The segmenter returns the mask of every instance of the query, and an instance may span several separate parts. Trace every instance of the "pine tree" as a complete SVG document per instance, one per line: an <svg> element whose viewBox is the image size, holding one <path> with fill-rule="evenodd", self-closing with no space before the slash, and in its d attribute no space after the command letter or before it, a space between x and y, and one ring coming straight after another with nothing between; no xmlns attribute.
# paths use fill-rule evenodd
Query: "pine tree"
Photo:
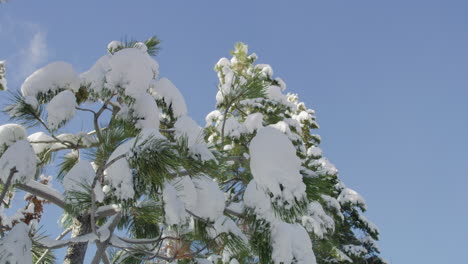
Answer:
<svg viewBox="0 0 468 264"><path fill-rule="evenodd" d="M159 77L159 65L153 58L159 51L159 40L153 37L144 42L130 41L108 43L107 52L88 71L79 75L69 63L54 62L38 70L25 80L20 93L12 94L12 103L4 109L15 123L0 126L0 181L1 185L0 204L0 263L54 263L53 250L67 247L64 263L82 263L87 255L92 256L92 263L262 263L383 263L375 242L378 238L378 229L364 217L365 203L363 198L340 181L335 167L323 156L319 147L320 137L311 131L318 128L313 110L307 108L295 94L282 94L287 87L281 79L274 78L270 65L256 64L256 54L249 54L245 44L237 43L230 59L223 58L214 66L219 78L216 109L207 116L205 129L188 116L184 99L174 84L168 79ZM51 203L63 210L61 235L54 240L39 228L44 203ZM78 114L87 120L87 130L74 133L61 133ZM25 207L12 214L10 206L16 189L27 192ZM28 135L26 128L34 127L42 131ZM96 245L96 252L88 252L88 242ZM62 184L63 193L52 186Z"/></svg>

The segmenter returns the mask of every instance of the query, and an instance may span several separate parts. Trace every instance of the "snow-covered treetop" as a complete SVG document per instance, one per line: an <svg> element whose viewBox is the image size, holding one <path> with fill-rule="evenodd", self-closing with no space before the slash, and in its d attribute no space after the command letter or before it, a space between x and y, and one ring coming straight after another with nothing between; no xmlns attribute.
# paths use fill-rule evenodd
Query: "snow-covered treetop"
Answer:
<svg viewBox="0 0 468 264"><path fill-rule="evenodd" d="M286 84L281 78L275 77L272 67L266 64L255 64L258 55L248 53L247 44L237 43L230 59L222 57L215 66L219 81L215 109L207 115L204 129L189 116L184 98L173 82L159 75L159 65L153 56L158 49L159 40L151 38L144 42L110 42L104 55L84 73L78 74L70 63L53 62L38 70L26 79L21 88L21 92L5 110L18 123L42 130L31 135L21 124L0 125L0 182L5 187L0 200L14 199L6 193L18 188L28 193L25 207L12 214L7 207L0 205L0 222L3 234L0 243L0 260L7 258L12 263L26 263L53 258L49 249L69 247L65 263L83 262L87 243L96 243L92 262L141 263L146 259L160 263L258 263L293 264L367 262L382 263L375 241L378 237L378 229L362 214L366 208L363 197L340 182L336 167L325 158L319 146L321 138L311 131L318 128L314 111L306 107L296 94L286 93ZM37 232L44 202L50 202L63 209L64 235L56 239L40 236ZM69 131L68 123L76 117L83 121L85 131ZM58 175L47 177L41 173L53 173L58 165ZM63 238L72 228L74 233L70 239ZM62 184L63 193L52 186Z"/></svg>

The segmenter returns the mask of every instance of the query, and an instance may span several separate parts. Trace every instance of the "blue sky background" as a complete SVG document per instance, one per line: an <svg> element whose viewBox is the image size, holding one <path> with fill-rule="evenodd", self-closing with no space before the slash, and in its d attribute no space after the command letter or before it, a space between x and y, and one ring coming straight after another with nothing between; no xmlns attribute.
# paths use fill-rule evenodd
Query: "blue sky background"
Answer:
<svg viewBox="0 0 468 264"><path fill-rule="evenodd" d="M163 41L161 53L157 58L162 76L170 78L185 96L191 115L203 126L205 114L214 109L217 79L212 67L220 57L226 56L236 41L243 41L260 57L259 62L271 64L276 75L287 82L288 91L298 93L303 101L317 112L324 153L339 169L344 183L364 195L368 204L367 216L381 228L381 254L392 263L406 264L425 263L464 263L467 247L468 159L468 1L378 1L374 0L318 1L78 1L11 1L0 5L0 59L8 59L8 76L10 90L18 89L25 77L38 67L57 60L69 61L78 71L85 71L106 51L107 42L126 36L141 40L155 34ZM3 124L7 119L3 115L0 120ZM55 224L53 218L46 226ZM2 95L1 104L7 103Z"/></svg>

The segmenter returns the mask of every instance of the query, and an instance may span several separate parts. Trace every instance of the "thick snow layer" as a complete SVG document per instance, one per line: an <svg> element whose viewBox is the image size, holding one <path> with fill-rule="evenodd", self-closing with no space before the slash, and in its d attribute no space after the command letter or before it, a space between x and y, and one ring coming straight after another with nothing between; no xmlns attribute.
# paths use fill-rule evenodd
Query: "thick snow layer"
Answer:
<svg viewBox="0 0 468 264"><path fill-rule="evenodd" d="M16 124L6 124L0 126L0 155L4 152L6 148L10 146L17 141L26 139L26 131L24 127L20 125Z"/></svg>
<svg viewBox="0 0 468 264"><path fill-rule="evenodd" d="M217 164L217 161L215 157L206 144L195 144L191 146L190 145L189 151L190 155L195 158L199 158L200 160L205 162L207 161L214 160Z"/></svg>
<svg viewBox="0 0 468 264"><path fill-rule="evenodd" d="M327 195L323 195L322 193L321 197L325 203L327 207L333 209L334 211L341 219L342 221L344 218L344 216L341 211L341 207L339 202L338 201L338 200L333 197Z"/></svg>
<svg viewBox="0 0 468 264"><path fill-rule="evenodd" d="M322 151L319 147L315 146L311 146L308 150L307 148L307 156L315 158L318 158L322 156Z"/></svg>
<svg viewBox="0 0 468 264"><path fill-rule="evenodd" d="M248 115L245 120L244 123L245 128L248 133L252 133L256 130L262 127L263 127L263 114L259 113L255 113Z"/></svg>
<svg viewBox="0 0 468 264"><path fill-rule="evenodd" d="M270 77L270 79L273 75L273 70L271 66L267 64L258 64L254 66L256 67L254 68L260 69L261 73L262 74L266 77Z"/></svg>
<svg viewBox="0 0 468 264"><path fill-rule="evenodd" d="M215 110L211 112L205 117L206 125L206 127L214 125L213 124L213 122L217 122L222 116L222 114L219 110Z"/></svg>
<svg viewBox="0 0 468 264"><path fill-rule="evenodd" d="M0 263L21 264L32 263L32 242L29 236L29 229L27 225L21 222L20 222L0 240Z"/></svg>
<svg viewBox="0 0 468 264"><path fill-rule="evenodd" d="M123 89L124 94L134 98L138 98L140 94L147 91L150 87L151 81L156 78L159 72L159 66L157 62L150 57L146 51L138 48L125 48L113 54L108 54L102 57L86 72L81 75L81 82L85 85L89 85L90 90L97 94L101 92L103 87L108 90L114 92L119 88ZM117 48L120 44L111 42L110 47Z"/></svg>
<svg viewBox="0 0 468 264"><path fill-rule="evenodd" d="M93 180L95 176L95 171L92 165L89 161L81 160L75 164L72 168L64 177L62 183L66 192L75 191L79 192L88 193L88 191L84 186L91 187Z"/></svg>
<svg viewBox="0 0 468 264"><path fill-rule="evenodd" d="M248 243L248 240L244 233L240 230L236 223L230 218L226 216L223 215L217 218L213 226L214 231L212 231L209 233L213 238L222 233L230 233L237 237L241 239L246 243Z"/></svg>
<svg viewBox="0 0 468 264"><path fill-rule="evenodd" d="M187 109L185 101L181 93L176 87L168 78L162 78L153 82L151 91L153 95L157 99L164 99L166 105L171 107L173 112L174 117L179 117L187 114Z"/></svg>
<svg viewBox="0 0 468 264"><path fill-rule="evenodd" d="M226 120L224 128L224 134L226 137L239 138L241 134L245 132L245 127L241 124L238 121L236 117L231 116ZM223 128L221 122L218 127L220 134Z"/></svg>
<svg viewBox="0 0 468 264"><path fill-rule="evenodd" d="M193 119L186 115L185 115L178 118L174 125L175 133L175 137L179 140L183 138L184 137L186 137L187 141L189 147L195 144L199 144L204 142L203 137L203 130Z"/></svg>
<svg viewBox="0 0 468 264"><path fill-rule="evenodd" d="M132 107L134 112L134 117L137 118L137 124L136 124L138 128L142 128L159 129L160 122L159 117L160 113L156 102L152 96L145 92L140 94L140 96L136 100Z"/></svg>
<svg viewBox="0 0 468 264"><path fill-rule="evenodd" d="M305 185L302 180L302 176L300 173L301 165L301 161L296 155L296 151L290 140L283 134L277 130L271 127L266 127L258 130L257 134L252 140L249 147L250 153L250 166L253 177L259 186L273 195L273 198L278 198L282 201L286 202L285 205L287 207L293 204L295 199L302 200L305 196Z"/></svg>
<svg viewBox="0 0 468 264"><path fill-rule="evenodd" d="M273 211L270 198L263 189L257 183L254 179L248 184L244 192L244 203L246 207L254 209L255 213L258 218L264 219L270 222L274 221L276 218Z"/></svg>
<svg viewBox="0 0 468 264"><path fill-rule="evenodd" d="M182 200L185 205L186 208L192 211L196 210L197 202L197 191L194 184L192 180L189 176L184 176L182 177L178 177L172 180L171 183L177 191L178 195L178 197Z"/></svg>
<svg viewBox="0 0 468 264"><path fill-rule="evenodd" d="M287 88L286 84L281 78L277 77L276 79L275 77L275 81L277 81L277 82L280 87L282 91L286 90L286 86Z"/></svg>
<svg viewBox="0 0 468 264"><path fill-rule="evenodd" d="M113 50L118 49L118 48L123 46L123 43L119 41L113 40L115 41L111 41L107 46L107 48L109 51Z"/></svg>
<svg viewBox="0 0 468 264"><path fill-rule="evenodd" d="M0 179L4 184L9 176L11 168L16 167L17 172L15 173L12 179L12 183L23 183L28 181L34 177L36 171L37 159L33 149L29 142L25 140L19 140L9 147L3 154L0 159Z"/></svg>
<svg viewBox="0 0 468 264"><path fill-rule="evenodd" d="M62 89L69 89L76 92L80 86L80 80L78 75L70 64L60 61L51 63L40 69L36 71L27 78L24 82L21 87L21 91L24 96L36 96L41 93L56 92Z"/></svg>
<svg viewBox="0 0 468 264"><path fill-rule="evenodd" d="M112 193L119 198L123 200L133 198L134 194L133 181L133 175L126 158L120 158L105 170L105 178L108 182L111 187L116 188ZM131 139L126 142L120 145L112 154L108 160L110 161L116 158L121 155L129 153L135 142L135 139Z"/></svg>
<svg viewBox="0 0 468 264"><path fill-rule="evenodd" d="M317 166L317 174L322 175L335 175L338 173L338 169L326 158L323 158L323 157L318 160L314 160L312 163L313 166Z"/></svg>
<svg viewBox="0 0 468 264"><path fill-rule="evenodd" d="M312 243L306 230L301 226L297 224L290 224L282 222L278 222L272 229L271 237L273 250L272 254L272 258L275 264L288 263L293 263L293 259L295 259L294 263L301 264L316 264L316 259L314 253L312 250Z"/></svg>
<svg viewBox="0 0 468 264"><path fill-rule="evenodd" d="M366 209L366 203L364 199L360 194L353 190L349 188L344 188L341 192L337 199L340 203L342 205L348 204L349 203L353 205L360 206Z"/></svg>
<svg viewBox="0 0 468 264"><path fill-rule="evenodd" d="M323 209L320 203L314 201L309 204L308 207L309 216L302 216L302 225L310 232L314 232L317 237L322 238L324 234L330 230L334 230L335 224L333 218L327 215Z"/></svg>
<svg viewBox="0 0 468 264"><path fill-rule="evenodd" d="M49 103L46 108L47 112L47 120L49 128L54 129L52 130L58 129L60 125L69 120L75 115L75 107L77 106L76 101L75 95L71 91L67 90L61 92L54 97L52 99Z"/></svg>
<svg viewBox="0 0 468 264"><path fill-rule="evenodd" d="M159 64L149 56L147 52L144 52L136 48L126 48L114 53L109 61L110 71L108 71L105 77L106 79L106 86L109 90L113 90L117 87L123 87L125 95L135 98L138 98L141 93L146 92L149 88L152 80L158 76Z"/></svg>
<svg viewBox="0 0 468 264"><path fill-rule="evenodd" d="M176 139L180 140L186 137L190 153L194 158L200 158L202 161L215 160L214 156L208 148L203 139L204 134L203 130L193 119L186 115L185 115L178 118L174 125L175 135Z"/></svg>
<svg viewBox="0 0 468 264"><path fill-rule="evenodd" d="M222 215L225 207L225 197L223 192L219 188L217 183L207 176L201 176L196 178L192 179L197 192L197 196L196 205L192 212L198 216L208 220L214 221L215 220Z"/></svg>
<svg viewBox="0 0 468 264"><path fill-rule="evenodd" d="M267 90L267 98L277 102L281 103L285 105L289 105L289 103L287 99L287 96L281 92L281 88L277 86L269 86Z"/></svg>
<svg viewBox="0 0 468 264"><path fill-rule="evenodd" d="M49 143L33 143L36 142L51 142L56 140L54 139L43 132L37 132L32 134L27 138L30 143L31 143L35 153L37 154L41 153L48 148L49 148L51 144Z"/></svg>
<svg viewBox="0 0 468 264"><path fill-rule="evenodd" d="M100 93L104 85L106 77L107 72L111 70L109 62L111 58L111 54L107 54L98 59L94 65L86 72L82 73L80 76L82 84L89 85L89 89L96 93Z"/></svg>
<svg viewBox="0 0 468 264"><path fill-rule="evenodd" d="M163 196L164 206L165 218L166 224L171 225L179 225L187 223L188 215L184 203L178 196L178 194L176 190L169 182L164 183Z"/></svg>

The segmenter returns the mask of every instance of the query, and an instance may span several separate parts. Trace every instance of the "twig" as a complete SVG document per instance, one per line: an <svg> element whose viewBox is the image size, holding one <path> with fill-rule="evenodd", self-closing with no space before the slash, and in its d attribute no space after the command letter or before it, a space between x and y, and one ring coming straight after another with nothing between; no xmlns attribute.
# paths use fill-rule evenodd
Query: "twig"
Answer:
<svg viewBox="0 0 468 264"><path fill-rule="evenodd" d="M19 172L18 171L16 168L16 166L14 166L14 167L10 169L10 172L8 177L5 183L4 184L2 191L0 195L0 201L3 201L5 196L8 191L9 188L11 184L12 179L15 173Z"/></svg>
<svg viewBox="0 0 468 264"><path fill-rule="evenodd" d="M60 240L64 237L71 231L72 231L72 227L70 227L68 228L61 233L56 239L56 240ZM36 262L36 264L42 263L41 262L46 256L50 251L50 249L46 249L39 259Z"/></svg>

